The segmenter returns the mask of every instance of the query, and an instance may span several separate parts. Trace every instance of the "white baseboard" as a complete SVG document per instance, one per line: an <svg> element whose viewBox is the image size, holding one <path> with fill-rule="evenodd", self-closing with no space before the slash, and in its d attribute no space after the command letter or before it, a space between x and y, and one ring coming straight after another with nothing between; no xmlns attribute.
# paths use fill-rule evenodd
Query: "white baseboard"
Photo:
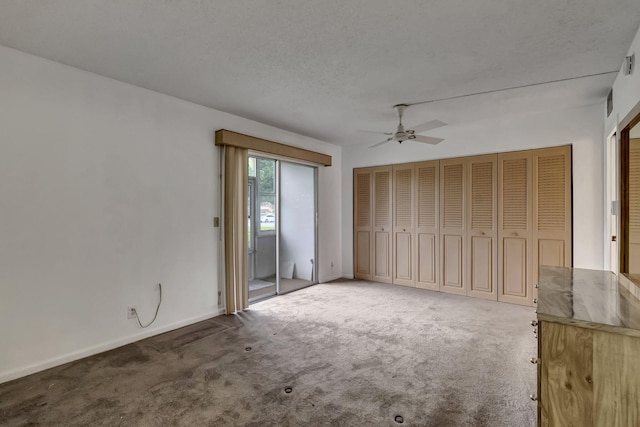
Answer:
<svg viewBox="0 0 640 427"><path fill-rule="evenodd" d="M355 278L353 274L344 274L340 277L342 278L349 279L353 280Z"/></svg>
<svg viewBox="0 0 640 427"><path fill-rule="evenodd" d="M117 348L152 336L157 335L224 314L224 308L218 308L215 311L183 320L151 330L144 330L139 333L73 352L24 367L0 373L0 384L57 366L103 352Z"/></svg>
<svg viewBox="0 0 640 427"><path fill-rule="evenodd" d="M324 283L332 281L338 279L342 278L342 275L340 274L336 274L338 275L335 275L323 278L323 280L319 283Z"/></svg>

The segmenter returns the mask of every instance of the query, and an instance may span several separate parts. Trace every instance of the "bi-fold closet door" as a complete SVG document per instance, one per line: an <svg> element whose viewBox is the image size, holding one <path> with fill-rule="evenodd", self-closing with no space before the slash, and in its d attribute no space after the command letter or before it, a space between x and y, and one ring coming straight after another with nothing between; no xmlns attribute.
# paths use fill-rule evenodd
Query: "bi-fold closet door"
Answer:
<svg viewBox="0 0 640 427"><path fill-rule="evenodd" d="M394 284L408 286L415 286L416 267L415 258L416 251L415 220L415 168L414 164L393 165L393 239L392 243L393 263L392 267Z"/></svg>
<svg viewBox="0 0 640 427"><path fill-rule="evenodd" d="M533 284L537 283L539 266L551 266L570 267L572 263L572 205L571 182L571 146L549 148L499 154L498 203L498 277L499 285L498 300L523 305L533 305L533 299L537 297Z"/></svg>
<svg viewBox="0 0 640 427"><path fill-rule="evenodd" d="M437 160L424 162L398 165L393 165L393 245L392 249L393 257L392 269L393 273L393 284L429 289L438 290L439 235L438 226L439 164Z"/></svg>
<svg viewBox="0 0 640 427"><path fill-rule="evenodd" d="M496 299L497 246L496 203L497 155L487 155L468 158L429 161L389 166L355 169L354 174L354 241L355 277L358 278L478 297Z"/></svg>
<svg viewBox="0 0 640 427"><path fill-rule="evenodd" d="M380 167L354 169L354 243L355 277L361 279L372 280L385 283L392 283L392 166L382 166Z"/></svg>
<svg viewBox="0 0 640 427"><path fill-rule="evenodd" d="M415 214L416 225L415 238L416 243L415 262L416 268L415 285L420 288L435 290L439 290L439 265L440 259L439 252L439 196L440 192L439 183L439 160L415 163Z"/></svg>
<svg viewBox="0 0 640 427"><path fill-rule="evenodd" d="M372 260L373 252L372 247L373 221L372 208L373 204L372 195L372 185L373 168L362 168L358 169L354 169L354 277L366 280L372 280L373 276L372 271Z"/></svg>
<svg viewBox="0 0 640 427"><path fill-rule="evenodd" d="M532 306L539 265L571 266L571 146L562 147L357 169L354 170L354 245L355 277L365 279Z"/></svg>
<svg viewBox="0 0 640 427"><path fill-rule="evenodd" d="M493 300L497 300L497 154L444 160L440 161L441 214L440 235L441 260L440 265L440 291L461 295L466 295Z"/></svg>
<svg viewBox="0 0 640 427"><path fill-rule="evenodd" d="M474 156L468 159L468 192L467 239L468 256L467 265L468 282L467 295L492 300L497 300L497 246L497 168L497 155Z"/></svg>
<svg viewBox="0 0 640 427"><path fill-rule="evenodd" d="M499 244L498 263L498 272L500 288L497 300L524 305L531 305L531 297L533 274L533 219L532 196L533 184L533 153L529 151L498 154L499 166L499 192L498 239Z"/></svg>
<svg viewBox="0 0 640 427"><path fill-rule="evenodd" d="M468 159L462 158L440 160L440 252L441 256L440 267L440 290L449 293L465 295L467 284L465 266L467 248L465 244L466 228L466 223L465 219L467 210L466 206L468 185L466 181L467 173L466 168Z"/></svg>

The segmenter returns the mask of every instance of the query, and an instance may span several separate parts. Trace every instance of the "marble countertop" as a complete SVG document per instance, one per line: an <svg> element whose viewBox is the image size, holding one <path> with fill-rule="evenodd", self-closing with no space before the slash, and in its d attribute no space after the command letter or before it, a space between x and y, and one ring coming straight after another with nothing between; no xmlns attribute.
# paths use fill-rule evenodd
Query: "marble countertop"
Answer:
<svg viewBox="0 0 640 427"><path fill-rule="evenodd" d="M594 329L606 330L627 335L640 336L640 288L635 284L622 275L618 276L608 271L566 268L562 267L540 267L537 312L539 320L546 320Z"/></svg>

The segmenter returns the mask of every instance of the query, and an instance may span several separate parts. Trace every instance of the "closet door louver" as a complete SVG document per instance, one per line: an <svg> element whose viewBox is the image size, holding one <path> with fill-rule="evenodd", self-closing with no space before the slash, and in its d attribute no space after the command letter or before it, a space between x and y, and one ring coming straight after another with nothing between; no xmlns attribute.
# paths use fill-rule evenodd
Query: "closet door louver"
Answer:
<svg viewBox="0 0 640 427"><path fill-rule="evenodd" d="M466 211L465 207L466 167L467 163L466 159L449 159L440 161L440 254L441 258L440 285L440 291L464 295L466 291L465 264L466 259L465 236L466 232L465 221Z"/></svg>
<svg viewBox="0 0 640 427"><path fill-rule="evenodd" d="M373 203L373 280L385 283L392 283L392 166L373 167L373 192L374 196Z"/></svg>
<svg viewBox="0 0 640 427"><path fill-rule="evenodd" d="M468 181L467 188L469 192L467 199L469 205L467 219L468 236L467 241L467 271L468 285L467 294L471 296L493 300L497 300L497 244L497 155L474 156L468 159Z"/></svg>
<svg viewBox="0 0 640 427"><path fill-rule="evenodd" d="M416 265L417 269L416 276L416 286L424 289L438 290L439 240L439 231L438 227L439 221L439 161L429 161L415 164L416 188Z"/></svg>
<svg viewBox="0 0 640 427"><path fill-rule="evenodd" d="M533 264L535 268L532 277L533 283L537 283L540 266L554 266L571 267L571 247L572 216L571 203L571 146L533 150L533 178L534 212L533 216L534 232L534 242Z"/></svg>
<svg viewBox="0 0 640 427"><path fill-rule="evenodd" d="M415 240L414 235L415 231L414 194L414 167L412 163L408 165L393 165L393 185L394 189L393 193L394 199L393 208L394 212L393 217L393 283L406 286L415 286Z"/></svg>
<svg viewBox="0 0 640 427"><path fill-rule="evenodd" d="M629 209L628 228L628 273L632 274L636 274L640 273L640 139L629 139L628 182L628 211Z"/></svg>
<svg viewBox="0 0 640 427"><path fill-rule="evenodd" d="M505 153L498 155L498 279L499 285L498 300L523 305L531 305L531 243L532 229L531 225L532 163L532 154L528 151L523 152Z"/></svg>
<svg viewBox="0 0 640 427"><path fill-rule="evenodd" d="M372 256L372 239L373 219L372 206L373 202L372 197L372 168L354 169L354 266L354 277L359 279L370 280L373 278L371 266Z"/></svg>

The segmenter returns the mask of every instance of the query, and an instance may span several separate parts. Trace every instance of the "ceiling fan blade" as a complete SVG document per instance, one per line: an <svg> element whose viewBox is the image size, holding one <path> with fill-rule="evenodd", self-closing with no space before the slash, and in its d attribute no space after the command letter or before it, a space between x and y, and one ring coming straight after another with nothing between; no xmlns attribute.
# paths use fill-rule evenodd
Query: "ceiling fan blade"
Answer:
<svg viewBox="0 0 640 427"><path fill-rule="evenodd" d="M434 145L439 143L443 141L445 139L441 138L431 137L428 136L416 135L416 137L410 140Z"/></svg>
<svg viewBox="0 0 640 427"><path fill-rule="evenodd" d="M358 132L369 133L377 134L382 135L393 135L393 133L389 132L372 131L370 130L357 130Z"/></svg>
<svg viewBox="0 0 640 427"><path fill-rule="evenodd" d="M433 120L428 122L420 124L411 128L411 129L415 131L415 133L419 133L427 131L441 127L447 125L447 123L437 120Z"/></svg>
<svg viewBox="0 0 640 427"><path fill-rule="evenodd" d="M384 144L392 140L392 138L388 138L383 141L373 145L368 148L374 148Z"/></svg>

